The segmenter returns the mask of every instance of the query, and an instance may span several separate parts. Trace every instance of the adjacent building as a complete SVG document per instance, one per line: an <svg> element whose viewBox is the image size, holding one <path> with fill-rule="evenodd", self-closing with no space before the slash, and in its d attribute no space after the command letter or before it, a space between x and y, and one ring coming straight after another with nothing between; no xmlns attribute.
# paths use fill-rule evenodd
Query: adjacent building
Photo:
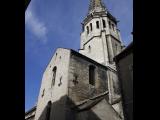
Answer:
<svg viewBox="0 0 160 120"><path fill-rule="evenodd" d="M119 54L113 59L115 59L118 72L118 76L120 83L121 87L121 91L123 100L123 103L124 113L126 120L133 120L133 42L129 44L128 47L127 47Z"/></svg>

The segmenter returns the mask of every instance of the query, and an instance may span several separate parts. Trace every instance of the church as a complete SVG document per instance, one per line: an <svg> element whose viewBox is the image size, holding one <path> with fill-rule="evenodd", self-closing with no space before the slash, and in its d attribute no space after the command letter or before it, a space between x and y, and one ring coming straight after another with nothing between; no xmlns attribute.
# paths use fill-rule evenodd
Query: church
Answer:
<svg viewBox="0 0 160 120"><path fill-rule="evenodd" d="M27 112L26 111L25 118L27 120L124 120L124 116L122 102L121 92L117 72L116 65L113 58L118 54L125 48L123 44L121 39L120 32L117 26L117 21L115 17L108 11L105 5L102 0L90 0L88 12L82 23L82 28L80 45L80 49L77 51L71 49L61 48L57 48L57 49L48 65L45 70L43 76L40 89L38 98L37 105Z"/></svg>

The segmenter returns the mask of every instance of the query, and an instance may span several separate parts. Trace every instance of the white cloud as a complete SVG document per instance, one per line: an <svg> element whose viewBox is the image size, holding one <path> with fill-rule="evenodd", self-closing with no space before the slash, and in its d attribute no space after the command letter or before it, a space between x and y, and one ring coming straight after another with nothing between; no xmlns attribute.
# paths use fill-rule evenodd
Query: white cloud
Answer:
<svg viewBox="0 0 160 120"><path fill-rule="evenodd" d="M46 33L47 35L47 29L43 21L39 21L41 20L39 19L38 18L33 12L31 9L28 9L26 12L25 19L25 23L26 27L28 27L31 31L38 39L39 40L40 40L45 43L47 40Z"/></svg>

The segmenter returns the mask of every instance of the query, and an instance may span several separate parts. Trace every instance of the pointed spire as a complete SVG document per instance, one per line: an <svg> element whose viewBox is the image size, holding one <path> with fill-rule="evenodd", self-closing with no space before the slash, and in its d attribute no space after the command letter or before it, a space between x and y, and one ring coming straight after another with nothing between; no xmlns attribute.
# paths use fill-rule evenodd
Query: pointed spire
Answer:
<svg viewBox="0 0 160 120"><path fill-rule="evenodd" d="M106 11L106 8L103 2L101 1L103 0L90 0L89 10L88 14L95 12L99 12Z"/></svg>

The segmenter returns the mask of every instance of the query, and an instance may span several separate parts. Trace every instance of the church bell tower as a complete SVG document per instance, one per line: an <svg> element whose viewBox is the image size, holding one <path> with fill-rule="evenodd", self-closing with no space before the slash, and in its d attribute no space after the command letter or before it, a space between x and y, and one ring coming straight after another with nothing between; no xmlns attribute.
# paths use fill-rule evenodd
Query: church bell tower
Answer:
<svg viewBox="0 0 160 120"><path fill-rule="evenodd" d="M89 8L88 13L82 23L81 42L79 52L80 53L102 64L108 66L114 66L114 62L113 60L114 56L118 54L122 49L123 47L120 35L120 32L117 27L117 22L116 18L111 15L102 1L103 0L90 0Z"/></svg>

